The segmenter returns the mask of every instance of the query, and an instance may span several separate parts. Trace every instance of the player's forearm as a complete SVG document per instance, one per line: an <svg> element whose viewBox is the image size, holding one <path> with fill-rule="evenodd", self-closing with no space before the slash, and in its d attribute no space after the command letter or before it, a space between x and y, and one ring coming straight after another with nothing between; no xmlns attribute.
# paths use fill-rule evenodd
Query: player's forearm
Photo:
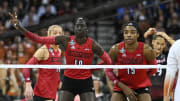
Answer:
<svg viewBox="0 0 180 101"><path fill-rule="evenodd" d="M159 35L166 39L171 45L176 41L174 40L170 37L164 32L157 32L157 35Z"/></svg>
<svg viewBox="0 0 180 101"><path fill-rule="evenodd" d="M106 70L105 68L105 72L106 74L109 78L111 80L115 83L118 83L119 82L118 78L113 71L113 69L111 69L107 68Z"/></svg>
<svg viewBox="0 0 180 101"><path fill-rule="evenodd" d="M31 32L27 31L26 31L24 35L33 41L38 43L47 44L55 44L55 37L41 37Z"/></svg>
<svg viewBox="0 0 180 101"><path fill-rule="evenodd" d="M151 35L155 33L156 31L156 29L154 28L149 28L144 34L144 38L147 39L149 35Z"/></svg>
<svg viewBox="0 0 180 101"><path fill-rule="evenodd" d="M27 87L31 87L31 82L26 82L25 85Z"/></svg>
<svg viewBox="0 0 180 101"><path fill-rule="evenodd" d="M148 31L144 33L144 38L147 39L149 35L150 32Z"/></svg>
<svg viewBox="0 0 180 101"><path fill-rule="evenodd" d="M23 27L19 24L17 24L15 28L21 32L22 33L26 33L28 30Z"/></svg>
<svg viewBox="0 0 180 101"><path fill-rule="evenodd" d="M118 83L118 87L122 89L124 91L126 91L127 87L128 89L129 87L120 81Z"/></svg>
<svg viewBox="0 0 180 101"><path fill-rule="evenodd" d="M24 68L23 71L23 75L25 79L25 82L30 82L30 73L31 69L29 68Z"/></svg>
<svg viewBox="0 0 180 101"><path fill-rule="evenodd" d="M111 65L112 63L112 61L109 55L105 52L104 52L102 56L99 57L103 60L104 64Z"/></svg>
<svg viewBox="0 0 180 101"><path fill-rule="evenodd" d="M25 68L23 69L23 73L25 80L25 82L30 82L31 81L30 77L30 73L31 69L29 68ZM29 64L38 64L38 60L34 57L33 57L26 63Z"/></svg>
<svg viewBox="0 0 180 101"><path fill-rule="evenodd" d="M171 45L176 41L174 40L170 37L167 35L164 37Z"/></svg>

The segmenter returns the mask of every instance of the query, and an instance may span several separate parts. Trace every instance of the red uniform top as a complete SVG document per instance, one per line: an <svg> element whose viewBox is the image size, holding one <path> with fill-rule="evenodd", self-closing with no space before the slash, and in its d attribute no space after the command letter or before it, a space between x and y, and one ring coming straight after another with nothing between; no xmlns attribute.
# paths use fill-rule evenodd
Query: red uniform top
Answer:
<svg viewBox="0 0 180 101"><path fill-rule="evenodd" d="M66 64L71 65L90 65L92 61L93 57L92 45L93 41L92 39L88 37L86 42L84 44L80 45L76 42L75 37L76 36L71 36L69 41L68 44L67 48L65 52L66 58ZM70 78L75 79L86 79L90 77L91 77L92 74L90 69L66 69L64 73L64 75Z"/></svg>
<svg viewBox="0 0 180 101"><path fill-rule="evenodd" d="M40 96L41 97L55 99L56 97L56 93L59 81L59 71L58 73L56 69L38 69L38 73L39 73L38 79L34 89L34 93L36 96ZM46 45L47 49L48 47L49 54L49 58L46 60L39 61L39 64L46 64L57 65L61 64L61 55L59 49L58 51L54 51L53 49L48 46L50 45Z"/></svg>
<svg viewBox="0 0 180 101"><path fill-rule="evenodd" d="M152 85L148 75L148 69L119 69L118 72L118 79L125 84L130 88L135 89L143 88L144 87L148 87ZM117 65L146 65L147 63L146 59L145 58L143 53L144 49L144 43L138 42L138 46L136 50L134 52L130 52L124 48L124 42L121 42L119 45L119 50L117 62ZM122 91L116 84L114 87L114 91Z"/></svg>

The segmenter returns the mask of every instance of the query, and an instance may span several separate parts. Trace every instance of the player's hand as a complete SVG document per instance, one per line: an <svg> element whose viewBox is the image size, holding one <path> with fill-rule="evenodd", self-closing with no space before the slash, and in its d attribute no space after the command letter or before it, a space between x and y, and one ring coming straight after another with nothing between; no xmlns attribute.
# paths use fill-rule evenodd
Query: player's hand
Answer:
<svg viewBox="0 0 180 101"><path fill-rule="evenodd" d="M157 32L155 28L149 28L144 34L144 38L147 38L148 36L153 34Z"/></svg>
<svg viewBox="0 0 180 101"><path fill-rule="evenodd" d="M27 101L28 100L32 100L34 95L33 90L31 84L31 82L29 82L25 84L25 90L24 95Z"/></svg>
<svg viewBox="0 0 180 101"><path fill-rule="evenodd" d="M15 11L14 14L13 14L9 12L9 15L11 19L11 22L16 29L18 29L19 22L18 17Z"/></svg>
<svg viewBox="0 0 180 101"><path fill-rule="evenodd" d="M132 89L128 87L125 87L121 90L123 90L123 92L127 98L127 100L132 101L138 101L138 100L135 94L134 90L132 90Z"/></svg>

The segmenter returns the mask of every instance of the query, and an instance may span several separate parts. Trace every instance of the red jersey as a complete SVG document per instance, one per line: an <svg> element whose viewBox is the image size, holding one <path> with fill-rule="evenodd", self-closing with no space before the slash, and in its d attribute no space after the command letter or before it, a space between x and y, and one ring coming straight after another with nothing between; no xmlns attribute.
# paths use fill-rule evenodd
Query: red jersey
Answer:
<svg viewBox="0 0 180 101"><path fill-rule="evenodd" d="M40 96L41 97L55 99L56 97L56 93L59 81L59 71L58 73L56 69L38 69L39 77L38 75L38 80L36 84L34 89L34 93L36 96ZM47 49L48 47L49 54L49 58L46 60L39 61L39 64L46 64L57 65L61 64L61 55L59 50L55 51L54 49L49 47L49 45L46 45Z"/></svg>
<svg viewBox="0 0 180 101"><path fill-rule="evenodd" d="M144 87L148 87L152 85L148 75L147 76L148 69L119 69L118 72L118 79L125 84L130 88L135 89L143 88ZM130 52L127 50L125 48L124 42L120 42L122 43L119 43L119 51L117 61L117 65L146 65L147 63L146 59L145 59L143 51L144 51L144 43L138 42L138 44L137 48L134 52ZM114 91L121 91L121 90L116 84L114 87Z"/></svg>
<svg viewBox="0 0 180 101"><path fill-rule="evenodd" d="M91 38L87 37L87 39L85 43L81 45L78 44L75 39L75 36L71 36L69 41L68 44L67 48L65 52L66 54L65 53L66 59L66 64L71 65L90 65L92 63L93 55L92 46L93 40ZM91 77L92 74L90 69L66 69L64 73L64 75L70 78L75 79L86 79L90 77Z"/></svg>

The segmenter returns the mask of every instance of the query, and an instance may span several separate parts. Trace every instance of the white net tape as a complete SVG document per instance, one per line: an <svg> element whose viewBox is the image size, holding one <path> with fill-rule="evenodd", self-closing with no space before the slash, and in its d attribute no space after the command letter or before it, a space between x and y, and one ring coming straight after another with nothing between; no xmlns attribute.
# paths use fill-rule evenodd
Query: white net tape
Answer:
<svg viewBox="0 0 180 101"><path fill-rule="evenodd" d="M168 66L166 65L27 65L23 64L25 65L19 64L2 64L1 63L0 68L38 68L53 69L95 69L99 68L102 69L106 68L121 69L129 68L140 69L145 69L160 68L164 69Z"/></svg>

